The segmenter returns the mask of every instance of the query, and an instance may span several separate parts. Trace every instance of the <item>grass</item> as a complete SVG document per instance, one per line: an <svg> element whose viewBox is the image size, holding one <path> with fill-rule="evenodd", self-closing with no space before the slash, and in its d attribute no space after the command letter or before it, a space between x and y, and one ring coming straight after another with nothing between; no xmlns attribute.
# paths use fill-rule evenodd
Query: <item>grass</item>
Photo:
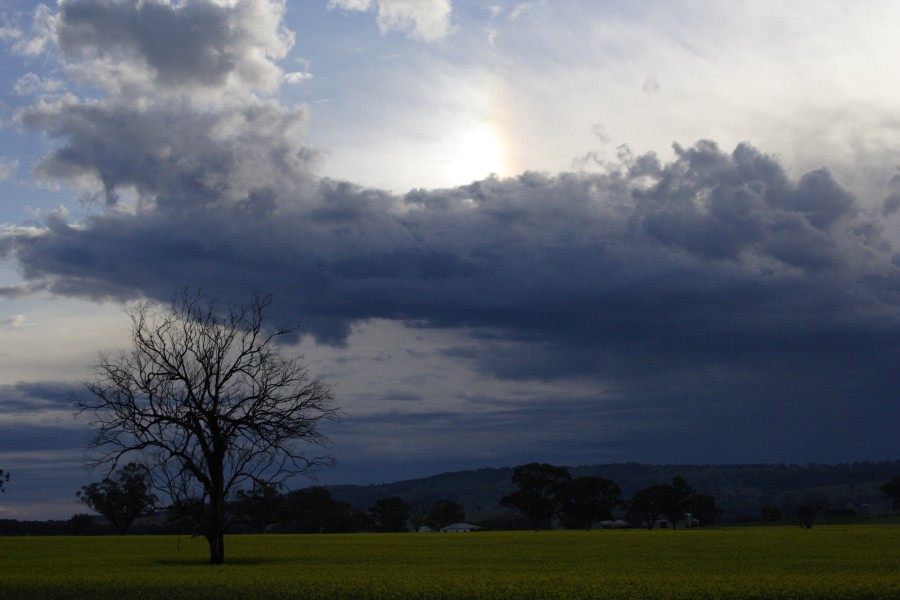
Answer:
<svg viewBox="0 0 900 600"><path fill-rule="evenodd" d="M773 598L784 599L900 599L900 526L821 526L809 531L784 527L681 531L503 532L459 534L401 534L232 536L226 539L227 564L217 567L207 566L207 547L204 540L170 536L0 538L0 598L100 599L243 598L383 599L402 598L474 599L489 598L536 599L638 598L691 599Z"/></svg>

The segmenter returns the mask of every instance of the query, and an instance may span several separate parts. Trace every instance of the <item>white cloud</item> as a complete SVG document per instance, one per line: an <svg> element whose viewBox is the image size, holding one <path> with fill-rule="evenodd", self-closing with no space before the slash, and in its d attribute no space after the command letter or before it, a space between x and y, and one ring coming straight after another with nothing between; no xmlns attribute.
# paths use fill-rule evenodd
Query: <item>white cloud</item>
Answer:
<svg viewBox="0 0 900 600"><path fill-rule="evenodd" d="M290 84L296 84L309 79L313 78L313 74L306 72L290 72L284 74L283 79L285 83Z"/></svg>
<svg viewBox="0 0 900 600"><path fill-rule="evenodd" d="M19 160L5 157L0 157L0 181L5 181L10 179L15 176L19 166Z"/></svg>
<svg viewBox="0 0 900 600"><path fill-rule="evenodd" d="M381 32L396 31L405 32L411 37L429 41L435 41L446 37L450 31L452 7L450 0L379 0L377 21Z"/></svg>
<svg viewBox="0 0 900 600"><path fill-rule="evenodd" d="M14 85L13 91L18 95L23 96L42 93L53 93L61 91L64 87L64 83L58 79L46 78L34 73L29 72L19 78Z"/></svg>
<svg viewBox="0 0 900 600"><path fill-rule="evenodd" d="M377 23L382 34L395 31L401 32L412 38L431 42L442 39L451 32L452 0L329 0L329 7L357 11L368 11L375 7L377 11Z"/></svg>
<svg viewBox="0 0 900 600"><path fill-rule="evenodd" d="M10 22L6 19L3 19L0 23L0 41L7 41L19 39L22 35L21 29L16 25Z"/></svg>
<svg viewBox="0 0 900 600"><path fill-rule="evenodd" d="M530 12L535 9L536 2L519 2L514 5L509 14L507 18L510 20L515 20L524 15Z"/></svg>
<svg viewBox="0 0 900 600"><path fill-rule="evenodd" d="M17 329L25 326L28 322L26 315L22 314L17 314L0 320L0 327L5 328L13 329Z"/></svg>
<svg viewBox="0 0 900 600"><path fill-rule="evenodd" d="M369 9L372 4L372 0L329 0L328 8L340 8L345 10L366 11Z"/></svg>
<svg viewBox="0 0 900 600"><path fill-rule="evenodd" d="M40 3L35 10L31 26L30 34L26 37L20 32L14 29L8 31L7 35L14 35L18 41L12 47L13 52L27 56L37 56L43 53L52 45L55 34L56 16L49 7Z"/></svg>

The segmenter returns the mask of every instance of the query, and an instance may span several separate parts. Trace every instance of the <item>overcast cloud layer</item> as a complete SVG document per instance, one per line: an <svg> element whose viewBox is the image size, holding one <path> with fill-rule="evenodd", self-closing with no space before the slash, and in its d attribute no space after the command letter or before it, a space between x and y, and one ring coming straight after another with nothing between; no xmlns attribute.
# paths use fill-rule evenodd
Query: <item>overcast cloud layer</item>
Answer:
<svg viewBox="0 0 900 600"><path fill-rule="evenodd" d="M900 386L900 262L887 222L900 208L900 187L884 184L880 197L862 200L826 168L797 171L750 142L723 146L699 133L665 156L621 146L612 155L586 154L577 170L555 174L533 171L399 193L320 175L324 152L309 145L310 108L285 101L283 86L309 77L282 64L298 40L284 24L286 3L273 0L122 1L68 0L55 8L39 7L28 30L6 30L12 53L54 63L47 73L20 79L19 97L28 98L10 117L10 125L53 142L33 168L36 179L74 189L88 208L75 214L63 207L26 224L7 224L0 240L0 257L18 269L20 280L0 288L8 300L42 295L117 304L144 297L167 302L182 287L200 288L223 300L242 301L254 290L274 294L276 322L303 320L307 357L346 387L341 399L352 418L334 428L338 457L361 482L448 469L538 460L568 463L637 460L662 462L827 461L896 458L896 394ZM45 381L20 381L2 386L2 449L38 462L62 441L78 448L85 431L61 417L64 383L49 374ZM456 35L451 2L329 0L322 10L375 18L381 36L401 35L419 44L437 44ZM518 19L534 2L485 7L487 23ZM24 315L0 315L8 331L27 323ZM658 93L659 82L644 80L644 93Z"/></svg>

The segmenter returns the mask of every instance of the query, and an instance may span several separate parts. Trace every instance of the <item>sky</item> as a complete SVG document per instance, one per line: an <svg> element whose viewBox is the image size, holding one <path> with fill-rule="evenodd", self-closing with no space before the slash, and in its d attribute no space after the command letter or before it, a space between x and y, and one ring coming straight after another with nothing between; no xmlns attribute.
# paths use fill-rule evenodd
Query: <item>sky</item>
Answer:
<svg viewBox="0 0 900 600"><path fill-rule="evenodd" d="M900 3L833 0L780 2L532 0L63 0L55 2L0 0L0 467L12 475L0 500L0 518L64 518L87 509L74 502L77 489L104 476L84 468L90 428L71 411L98 353L128 347L128 307L143 299L167 303L184 288L199 289L224 302L246 302L254 291L273 294L272 324L304 324L282 349L331 383L345 418L327 426L336 466L317 473L318 484L391 482L450 471L539 461L570 466L605 463L835 463L900 458L896 432L900 410L900 79L896 75Z"/></svg>

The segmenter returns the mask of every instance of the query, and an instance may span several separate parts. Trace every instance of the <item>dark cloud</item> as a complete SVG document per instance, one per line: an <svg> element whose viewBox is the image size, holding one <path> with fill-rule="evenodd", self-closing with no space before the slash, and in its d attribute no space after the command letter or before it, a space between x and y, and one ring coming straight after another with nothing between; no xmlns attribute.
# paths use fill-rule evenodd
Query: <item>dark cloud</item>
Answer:
<svg viewBox="0 0 900 600"><path fill-rule="evenodd" d="M287 108L272 101L254 101L200 114L178 106L162 106L149 110L109 103L78 103L62 100L54 103L42 103L19 113L18 120L26 126L63 139L65 143L45 157L37 167L37 174L47 178L76 180L87 175L101 182L107 203L115 204L122 192L136 192L143 202L174 210L193 205L238 203L249 213L268 212L275 202L275 189L282 195L295 194L307 184L314 153L304 148L302 141L308 115L304 107Z"/></svg>
<svg viewBox="0 0 900 600"><path fill-rule="evenodd" d="M282 57L293 42L293 36L277 26L284 9L280 4L261 0L247 0L229 5L207 0L195 0L173 4L157 0L129 0L117 2L102 0L76 0L61 4L56 21L57 44L65 60L71 64L85 61L89 64L110 63L120 67L125 63L131 72L123 77L114 73L102 74L102 69L81 75L92 79L115 75L117 79L135 78L135 71L146 70L155 88L222 88L234 77L246 85L266 89L277 86L281 73L265 56Z"/></svg>
<svg viewBox="0 0 900 600"><path fill-rule="evenodd" d="M86 466L85 448L89 440L89 432L74 422L68 397L71 386L55 383L22 383L0 386L0 461L5 472L11 475L11 481L5 486L0 514L4 518L67 518L74 513L83 511L76 503L75 492L83 485L103 477L101 473L92 474Z"/></svg>
<svg viewBox="0 0 900 600"><path fill-rule="evenodd" d="M0 415L18 415L44 412L48 410L66 411L73 409L72 396L74 386L70 383L48 382L22 382L15 384L0 385Z"/></svg>
<svg viewBox="0 0 900 600"><path fill-rule="evenodd" d="M895 328L900 276L876 228L826 171L816 171L793 182L775 160L744 144L729 154L703 141L662 165L651 156L630 159L615 171L599 174L523 175L508 180L489 179L453 189L411 192L403 198L324 179L310 193L288 198L270 196L264 210L252 210L246 202L193 206L187 201L176 212L151 207L135 215L114 213L93 216L83 227L57 223L40 234L14 237L13 251L28 279L48 282L57 293L89 297L128 297L143 294L167 300L180 285L197 286L231 298L254 288L275 291L285 312L303 316L320 336L338 342L353 322L377 317L413 321L424 327L471 327L512 340L564 346L578 355L557 368L574 372L595 370L599 357L608 362L639 354L714 360L725 355L748 355L761 349L790 347L790 340L805 339L814 351L819 334L851 341Z"/></svg>

